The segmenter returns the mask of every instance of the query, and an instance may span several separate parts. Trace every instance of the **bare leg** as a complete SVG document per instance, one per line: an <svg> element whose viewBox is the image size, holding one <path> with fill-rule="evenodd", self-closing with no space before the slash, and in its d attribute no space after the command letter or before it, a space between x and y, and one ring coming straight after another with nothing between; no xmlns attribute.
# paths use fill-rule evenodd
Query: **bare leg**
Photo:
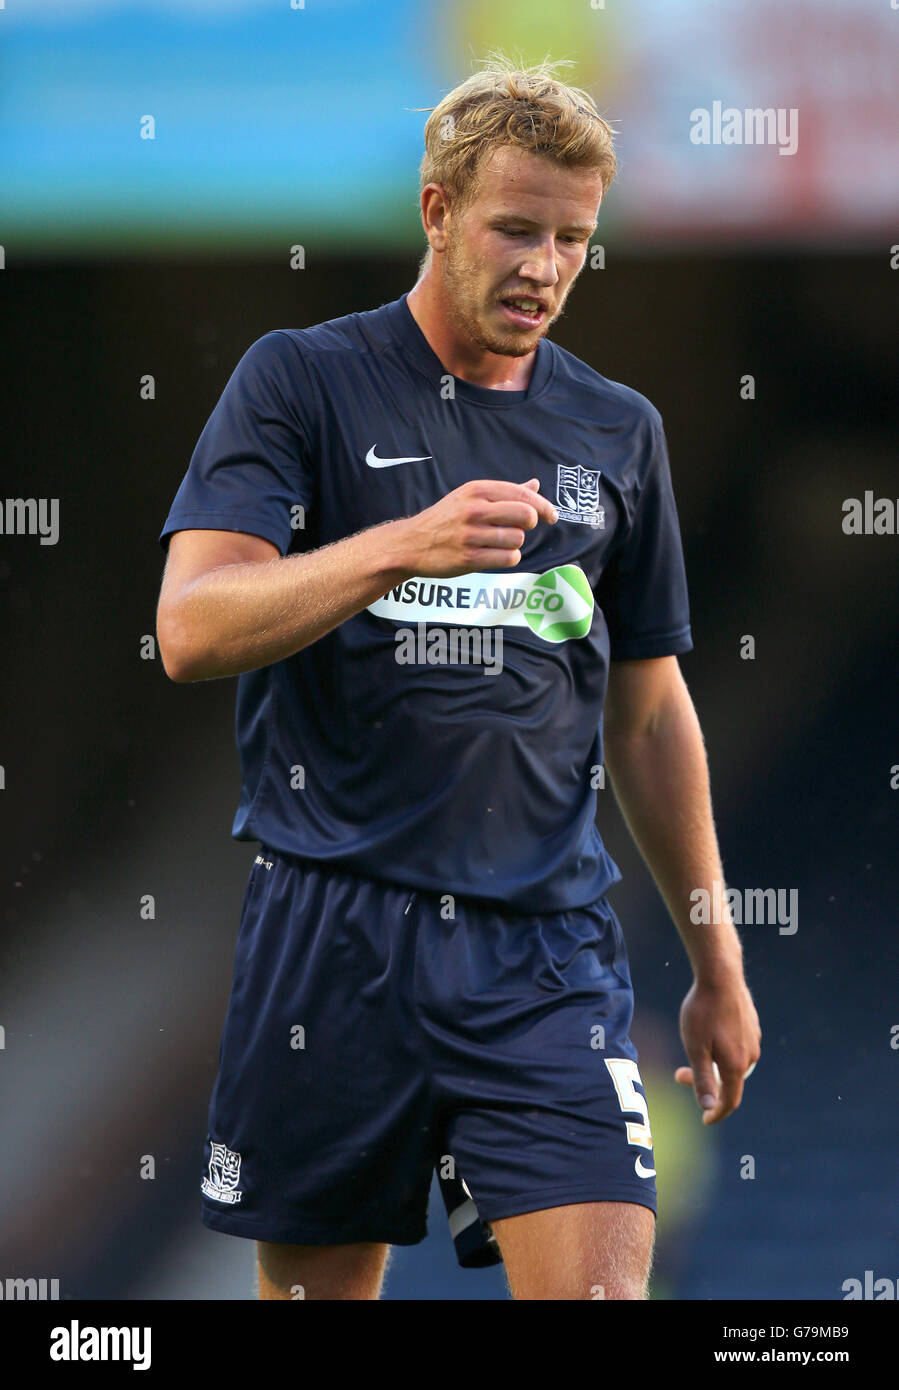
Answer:
<svg viewBox="0 0 899 1390"><path fill-rule="evenodd" d="M514 1300L639 1300L646 1299L656 1220L651 1210L639 1204L623 1202L594 1202L555 1207L491 1222L501 1251Z"/></svg>
<svg viewBox="0 0 899 1390"><path fill-rule="evenodd" d="M323 1247L257 1242L259 1300L378 1300L390 1246L377 1243L361 1243Z"/></svg>

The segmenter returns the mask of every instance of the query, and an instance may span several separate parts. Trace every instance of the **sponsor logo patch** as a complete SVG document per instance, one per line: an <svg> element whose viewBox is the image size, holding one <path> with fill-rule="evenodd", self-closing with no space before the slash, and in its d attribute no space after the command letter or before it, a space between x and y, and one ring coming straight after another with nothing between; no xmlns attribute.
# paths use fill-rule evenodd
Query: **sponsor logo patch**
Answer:
<svg viewBox="0 0 899 1390"><path fill-rule="evenodd" d="M542 573L472 573L446 580L417 577L406 580L367 608L373 615L406 624L417 622L514 627L526 627L547 642L558 643L587 636L591 628L594 611L594 598L588 578L578 565L564 565Z"/></svg>

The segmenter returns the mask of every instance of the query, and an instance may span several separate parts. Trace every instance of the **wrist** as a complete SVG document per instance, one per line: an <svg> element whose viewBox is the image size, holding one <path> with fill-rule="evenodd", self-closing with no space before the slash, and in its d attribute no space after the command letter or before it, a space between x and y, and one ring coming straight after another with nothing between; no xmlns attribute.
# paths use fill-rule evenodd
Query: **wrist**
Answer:
<svg viewBox="0 0 899 1390"><path fill-rule="evenodd" d="M742 952L738 950L693 961L694 982L701 989L716 989L742 982L744 977Z"/></svg>
<svg viewBox="0 0 899 1390"><path fill-rule="evenodd" d="M414 518L403 518L378 525L369 533L374 544L376 572L379 580L383 580L386 589L416 575L418 571L416 563L411 524Z"/></svg>

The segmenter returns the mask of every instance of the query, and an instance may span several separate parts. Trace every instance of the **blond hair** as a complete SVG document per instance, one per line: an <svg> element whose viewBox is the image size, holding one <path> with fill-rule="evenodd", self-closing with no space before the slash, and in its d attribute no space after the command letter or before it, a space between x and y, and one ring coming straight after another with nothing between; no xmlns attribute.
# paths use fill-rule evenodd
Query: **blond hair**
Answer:
<svg viewBox="0 0 899 1390"><path fill-rule="evenodd" d="M464 209L478 193L478 172L485 156L498 147L513 146L542 155L566 167L600 172L604 196L617 171L613 129L600 115L592 98L582 90L563 83L557 74L559 68L571 64L543 62L520 68L496 51L480 64L480 70L449 92L435 108L416 108L431 111L425 126L425 153L420 166L421 190L429 183L440 183L457 209Z"/></svg>

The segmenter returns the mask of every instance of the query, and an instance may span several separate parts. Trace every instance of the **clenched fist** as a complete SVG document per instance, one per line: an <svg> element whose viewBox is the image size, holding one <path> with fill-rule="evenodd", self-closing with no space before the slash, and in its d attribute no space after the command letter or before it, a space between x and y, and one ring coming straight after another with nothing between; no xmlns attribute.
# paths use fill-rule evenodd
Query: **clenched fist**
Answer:
<svg viewBox="0 0 899 1390"><path fill-rule="evenodd" d="M523 484L492 480L478 480L465 483L422 512L399 523L405 528L404 545L410 574L436 578L456 577L479 569L490 570L512 569L520 563L525 532L534 529L541 520L554 524L558 519L558 513L551 503L539 494L539 480L535 478Z"/></svg>

